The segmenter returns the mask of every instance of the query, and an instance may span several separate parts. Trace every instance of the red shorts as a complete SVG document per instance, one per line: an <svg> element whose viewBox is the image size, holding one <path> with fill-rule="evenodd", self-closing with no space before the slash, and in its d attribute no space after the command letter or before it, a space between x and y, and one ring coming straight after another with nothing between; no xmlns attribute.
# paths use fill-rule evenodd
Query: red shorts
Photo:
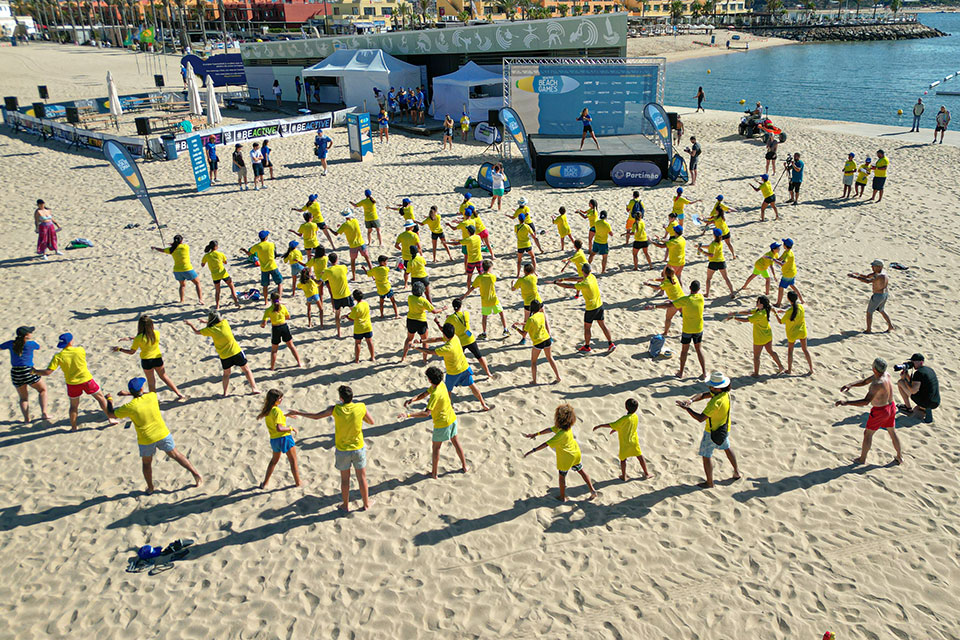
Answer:
<svg viewBox="0 0 960 640"><path fill-rule="evenodd" d="M67 384L68 393L68 397L73 398L78 398L84 393L92 395L100 391L100 387L94 379L93 379L81 384Z"/></svg>
<svg viewBox="0 0 960 640"><path fill-rule="evenodd" d="M865 429L873 431L881 429L895 428L896 404L892 402L882 407L873 407L870 412Z"/></svg>
<svg viewBox="0 0 960 640"><path fill-rule="evenodd" d="M472 262L474 263L466 262L466 270L468 274L472 273L475 271L480 271L482 266L482 262Z"/></svg>
<svg viewBox="0 0 960 640"><path fill-rule="evenodd" d="M485 228L483 231L479 232L479 237L482 239L486 239L490 236L488 232Z"/></svg>

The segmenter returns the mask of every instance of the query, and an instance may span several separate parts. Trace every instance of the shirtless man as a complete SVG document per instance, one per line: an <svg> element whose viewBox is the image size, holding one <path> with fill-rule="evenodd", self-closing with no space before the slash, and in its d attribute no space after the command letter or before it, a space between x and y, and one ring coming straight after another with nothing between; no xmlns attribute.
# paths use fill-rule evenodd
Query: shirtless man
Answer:
<svg viewBox="0 0 960 640"><path fill-rule="evenodd" d="M893 383L887 371L887 364L885 360L879 357L874 360L872 368L873 374L865 379L842 386L840 392L845 393L853 387L869 385L868 393L863 399L854 401L840 400L836 401L836 406L871 406L863 438L861 453L859 457L854 459L854 464L865 464L875 432L880 429L886 429L890 435L896 454L894 463L899 465L903 462L900 442L895 432L896 406L894 402Z"/></svg>
<svg viewBox="0 0 960 640"><path fill-rule="evenodd" d="M866 333L872 333L872 321L874 312L879 312L888 323L887 333L894 329L890 318L884 309L888 296L888 277L884 270L884 263L880 260L874 260L871 264L872 272L868 274L851 273L847 276L872 285L872 295L868 304L866 315Z"/></svg>

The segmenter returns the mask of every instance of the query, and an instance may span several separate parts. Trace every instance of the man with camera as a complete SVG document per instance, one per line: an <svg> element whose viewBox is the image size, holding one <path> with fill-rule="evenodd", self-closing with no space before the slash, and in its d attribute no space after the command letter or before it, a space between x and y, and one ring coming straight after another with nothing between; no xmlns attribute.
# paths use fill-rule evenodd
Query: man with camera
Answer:
<svg viewBox="0 0 960 640"><path fill-rule="evenodd" d="M885 429L890 435L896 454L894 463L899 465L903 462L900 442L895 431L896 407L894 400L893 384L887 369L887 361L878 357L873 361L872 374L865 379L847 384L841 387L841 392L845 393L853 387L869 385L868 393L863 399L854 401L842 400L836 401L836 406L871 406L863 437L860 457L854 459L854 464L865 464L875 433L880 429Z"/></svg>
<svg viewBox="0 0 960 640"><path fill-rule="evenodd" d="M798 204L799 191L803 180L803 174L804 164L800 157L800 153L795 153L792 157L788 156L784 163L786 169L790 174L790 181L788 189L790 198L786 203Z"/></svg>
<svg viewBox="0 0 960 640"><path fill-rule="evenodd" d="M895 365L894 369L900 372L900 378L897 385L904 402L897 407L904 413L922 415L924 424L933 422L932 411L940 405L939 384L936 374L924 364L924 356L919 353L914 353L909 360L901 365ZM916 406L911 405L911 400Z"/></svg>

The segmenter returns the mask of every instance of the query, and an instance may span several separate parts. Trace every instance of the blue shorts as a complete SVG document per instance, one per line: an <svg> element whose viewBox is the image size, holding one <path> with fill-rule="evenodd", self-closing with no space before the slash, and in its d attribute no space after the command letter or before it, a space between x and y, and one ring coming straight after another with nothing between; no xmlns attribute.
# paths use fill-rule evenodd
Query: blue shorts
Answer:
<svg viewBox="0 0 960 640"><path fill-rule="evenodd" d="M315 294L309 297L308 297L306 301L309 302L315 303L319 303L320 299L320 295L319 294Z"/></svg>
<svg viewBox="0 0 960 640"><path fill-rule="evenodd" d="M607 255L609 251L609 245L605 243L602 244L595 241L592 246L592 253L600 255Z"/></svg>
<svg viewBox="0 0 960 640"><path fill-rule="evenodd" d="M787 288L794 285L795 282L795 278L781 278L779 285L779 288Z"/></svg>
<svg viewBox="0 0 960 640"><path fill-rule="evenodd" d="M433 428L432 441L435 442L445 442L450 440L457 435L457 422L456 419L453 423L443 428Z"/></svg>
<svg viewBox="0 0 960 640"><path fill-rule="evenodd" d="M199 274L194 270L187 271L179 272L174 272L175 279L179 282L187 281L191 281L197 279Z"/></svg>
<svg viewBox="0 0 960 640"><path fill-rule="evenodd" d="M291 266L291 270L294 276L298 275L302 272L305 267L299 263L293 263L289 266Z"/></svg>
<svg viewBox="0 0 960 640"><path fill-rule="evenodd" d="M448 392L452 392L453 388L459 386L466 386L468 387L474 383L472 369L469 365L467 369L460 373L455 375L446 374L444 382Z"/></svg>
<svg viewBox="0 0 960 640"><path fill-rule="evenodd" d="M295 448L295 442L291 434L276 438L271 438L270 441L272 451L278 453L285 453L294 448Z"/></svg>
<svg viewBox="0 0 960 640"><path fill-rule="evenodd" d="M367 463L367 451L365 446L357 450L349 450L347 451L335 450L335 468L340 471L345 471L349 470L351 466L357 470L365 468Z"/></svg>
<svg viewBox="0 0 960 640"><path fill-rule="evenodd" d="M168 452L173 451L175 447L172 435L168 434L165 438L150 444L144 445L138 445L139 451L141 457L152 457L158 448L161 451Z"/></svg>
<svg viewBox="0 0 960 640"><path fill-rule="evenodd" d="M725 438L724 443L718 446L714 443L709 432L704 431L699 448L699 456L706 458L711 458L714 451L719 450L726 450L730 448L729 435Z"/></svg>
<svg viewBox="0 0 960 640"><path fill-rule="evenodd" d="M392 289L385 294L379 296L379 297L381 301L385 299L390 299L394 298L395 293Z"/></svg>
<svg viewBox="0 0 960 640"><path fill-rule="evenodd" d="M261 286L266 287L270 285L271 278L274 284L281 284L283 280L283 276L278 268L271 271L261 271Z"/></svg>

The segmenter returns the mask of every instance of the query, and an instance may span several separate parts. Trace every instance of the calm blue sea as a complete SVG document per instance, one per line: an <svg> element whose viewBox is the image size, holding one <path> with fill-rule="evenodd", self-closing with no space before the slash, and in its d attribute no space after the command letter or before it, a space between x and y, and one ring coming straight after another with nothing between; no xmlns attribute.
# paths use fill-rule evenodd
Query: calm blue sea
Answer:
<svg viewBox="0 0 960 640"><path fill-rule="evenodd" d="M960 114L960 96L935 96L935 89L960 91L960 78L955 78L930 91L928 84L960 70L960 14L956 13L921 14L921 22L953 35L941 38L886 42L800 44L670 63L666 71L665 104L694 107L697 87L702 85L706 96L705 107L726 110L738 110L740 98L751 105L758 100L770 108L770 114L893 125L910 123L910 110L918 97L923 97L927 107L923 126L930 126L934 112L942 103L955 114ZM903 109L905 115L898 120L897 109Z"/></svg>

